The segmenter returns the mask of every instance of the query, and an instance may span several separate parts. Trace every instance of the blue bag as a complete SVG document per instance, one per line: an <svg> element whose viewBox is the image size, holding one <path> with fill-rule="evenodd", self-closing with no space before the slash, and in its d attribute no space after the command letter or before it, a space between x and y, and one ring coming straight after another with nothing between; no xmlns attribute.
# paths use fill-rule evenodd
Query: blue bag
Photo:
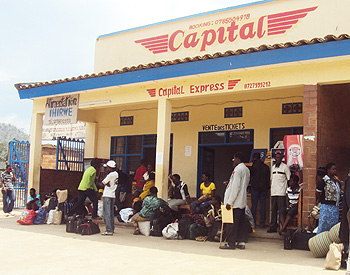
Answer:
<svg viewBox="0 0 350 275"><path fill-rule="evenodd" d="M49 212L45 211L41 206L37 212L37 214L34 219L33 224L39 225L37 224L42 224L46 223L47 219L48 213Z"/></svg>

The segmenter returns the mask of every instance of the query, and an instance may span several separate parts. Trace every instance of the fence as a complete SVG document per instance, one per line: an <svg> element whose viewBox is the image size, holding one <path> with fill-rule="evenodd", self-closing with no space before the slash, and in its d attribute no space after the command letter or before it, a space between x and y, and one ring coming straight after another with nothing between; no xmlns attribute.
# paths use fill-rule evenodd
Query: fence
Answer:
<svg viewBox="0 0 350 275"><path fill-rule="evenodd" d="M59 138L57 139L56 156L56 170L79 171L84 171L84 156L85 142L82 140Z"/></svg>
<svg viewBox="0 0 350 275"><path fill-rule="evenodd" d="M27 200L28 188L28 173L29 161L30 143L27 141L18 141L14 139L9 142L9 164L13 167L13 172L17 180L14 183L14 190L16 199L15 204L15 208L24 208Z"/></svg>

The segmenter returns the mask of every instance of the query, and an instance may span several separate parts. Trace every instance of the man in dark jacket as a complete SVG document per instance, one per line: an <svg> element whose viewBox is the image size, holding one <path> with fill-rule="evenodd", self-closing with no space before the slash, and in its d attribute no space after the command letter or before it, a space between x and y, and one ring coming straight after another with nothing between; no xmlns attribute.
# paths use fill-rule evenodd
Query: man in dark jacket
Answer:
<svg viewBox="0 0 350 275"><path fill-rule="evenodd" d="M266 199L268 191L270 188L270 170L268 166L261 161L259 153L253 153L252 160L253 164L251 167L251 196L252 206L251 210L254 218L255 223L257 224L256 213L257 215L257 207L260 200L260 217L259 228L265 228L266 210Z"/></svg>

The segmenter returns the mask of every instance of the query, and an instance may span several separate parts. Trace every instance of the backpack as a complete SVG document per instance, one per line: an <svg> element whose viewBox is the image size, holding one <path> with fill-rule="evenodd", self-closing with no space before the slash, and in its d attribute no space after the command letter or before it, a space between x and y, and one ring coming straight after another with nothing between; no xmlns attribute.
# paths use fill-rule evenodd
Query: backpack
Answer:
<svg viewBox="0 0 350 275"><path fill-rule="evenodd" d="M179 229L178 234L180 238L185 239L189 239L189 229L190 225L194 223L191 218L185 217L187 218L180 219L179 222Z"/></svg>
<svg viewBox="0 0 350 275"><path fill-rule="evenodd" d="M155 219L167 217L172 217L172 213L170 207L166 204L160 206L155 210L154 219Z"/></svg>
<svg viewBox="0 0 350 275"><path fill-rule="evenodd" d="M189 226L189 239L194 240L198 237L201 236L207 236L207 228L197 223L194 223Z"/></svg>
<svg viewBox="0 0 350 275"><path fill-rule="evenodd" d="M128 184L129 180L128 175L123 172L124 171L118 170L117 169L118 177L118 184L120 184L122 186L126 186Z"/></svg>
<svg viewBox="0 0 350 275"><path fill-rule="evenodd" d="M162 236L162 230L169 224L173 222L173 218L168 216L169 217L162 217L154 219L151 222L151 235L154 236Z"/></svg>
<svg viewBox="0 0 350 275"><path fill-rule="evenodd" d="M89 219L84 223L79 226L80 234L83 235L89 235L96 234L100 233L100 229L98 224Z"/></svg>

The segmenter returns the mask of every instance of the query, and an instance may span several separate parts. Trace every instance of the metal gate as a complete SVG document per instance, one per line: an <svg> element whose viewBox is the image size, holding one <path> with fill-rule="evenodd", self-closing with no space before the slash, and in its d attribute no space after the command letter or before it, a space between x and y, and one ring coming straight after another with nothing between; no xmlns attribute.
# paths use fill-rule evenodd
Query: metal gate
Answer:
<svg viewBox="0 0 350 275"><path fill-rule="evenodd" d="M30 143L27 141L18 141L14 139L9 142L9 163L13 169L13 173L15 174L16 180L14 184L14 190L16 199L14 208L24 208L27 200L28 188L28 173L29 161Z"/></svg>
<svg viewBox="0 0 350 275"><path fill-rule="evenodd" d="M82 140L59 138L57 139L56 156L56 169L59 170L75 171L79 171L84 172L84 156L85 142Z"/></svg>

